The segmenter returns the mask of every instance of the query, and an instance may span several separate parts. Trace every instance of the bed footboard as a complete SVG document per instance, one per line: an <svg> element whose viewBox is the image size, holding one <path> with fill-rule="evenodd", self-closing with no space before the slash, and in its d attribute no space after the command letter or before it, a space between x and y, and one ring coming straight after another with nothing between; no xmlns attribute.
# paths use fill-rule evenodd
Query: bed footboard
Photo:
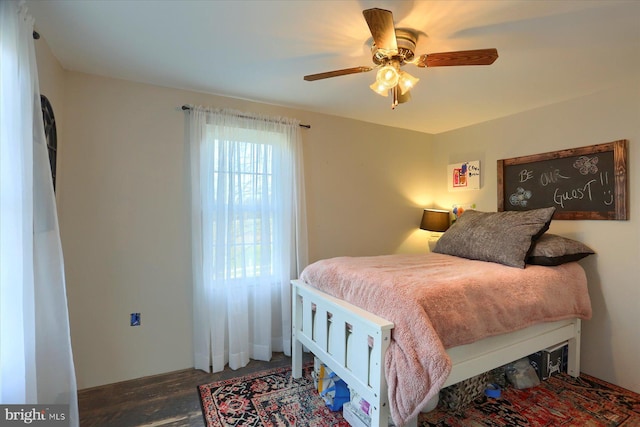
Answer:
<svg viewBox="0 0 640 427"><path fill-rule="evenodd" d="M393 323L307 285L299 280L292 280L292 372L294 379L302 376L303 345L371 404L372 427L387 427L390 414L387 385L384 370L384 356L390 342ZM514 332L491 337L469 344L451 348L447 352L452 362L452 370L443 387L449 386L563 341L568 343L568 373L576 378L580 372L580 347L581 321L577 317L560 321L540 323ZM417 426L417 418L406 425Z"/></svg>
<svg viewBox="0 0 640 427"><path fill-rule="evenodd" d="M296 279L292 283L292 314L293 318L292 333L292 373L294 378L300 378L302 374L302 357L303 345L307 348L351 387L370 403L372 410L372 427L387 427L390 414L389 410L387 384L384 374L384 356L390 342L390 333L395 324L309 286Z"/></svg>

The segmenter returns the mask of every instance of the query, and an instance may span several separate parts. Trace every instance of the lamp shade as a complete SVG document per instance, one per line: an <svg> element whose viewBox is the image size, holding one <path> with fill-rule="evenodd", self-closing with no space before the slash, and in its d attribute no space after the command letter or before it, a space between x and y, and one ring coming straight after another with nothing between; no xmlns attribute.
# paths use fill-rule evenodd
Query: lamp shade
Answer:
<svg viewBox="0 0 640 427"><path fill-rule="evenodd" d="M420 229L437 232L444 232L449 228L450 224L450 220L449 211L444 210L432 209L425 209L423 213Z"/></svg>
<svg viewBox="0 0 640 427"><path fill-rule="evenodd" d="M400 76L399 72L397 68L397 64L390 62L379 70L376 77L376 82L379 86L383 86L387 90L395 87L398 83Z"/></svg>

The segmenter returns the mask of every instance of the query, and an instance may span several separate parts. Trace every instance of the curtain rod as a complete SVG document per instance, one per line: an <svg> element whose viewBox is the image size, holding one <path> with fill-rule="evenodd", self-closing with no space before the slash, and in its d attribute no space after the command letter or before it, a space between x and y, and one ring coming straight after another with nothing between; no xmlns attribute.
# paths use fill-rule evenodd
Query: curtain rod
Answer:
<svg viewBox="0 0 640 427"><path fill-rule="evenodd" d="M183 110L189 110L193 109L188 105L184 105L180 108ZM311 125L301 124L298 126L308 129L312 128L311 127ZM249 116L244 116L240 115L239 117L246 118L253 118Z"/></svg>

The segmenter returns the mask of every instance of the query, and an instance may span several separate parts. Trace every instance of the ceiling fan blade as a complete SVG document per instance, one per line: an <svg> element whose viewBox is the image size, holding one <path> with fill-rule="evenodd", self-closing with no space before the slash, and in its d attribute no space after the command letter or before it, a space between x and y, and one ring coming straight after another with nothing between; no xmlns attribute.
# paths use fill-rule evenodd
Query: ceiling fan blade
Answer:
<svg viewBox="0 0 640 427"><path fill-rule="evenodd" d="M362 11L371 32L376 48L382 53L388 56L392 56L398 54L398 49L394 24L393 19L392 11L377 8L373 8Z"/></svg>
<svg viewBox="0 0 640 427"><path fill-rule="evenodd" d="M304 76L304 81L312 81L334 77L346 75L371 71L374 67L363 66L359 66L361 67L356 67L326 72Z"/></svg>
<svg viewBox="0 0 640 427"><path fill-rule="evenodd" d="M491 65L498 57L497 49L493 48L491 49L484 49L427 54L421 55L416 63L417 67L457 66L468 65Z"/></svg>

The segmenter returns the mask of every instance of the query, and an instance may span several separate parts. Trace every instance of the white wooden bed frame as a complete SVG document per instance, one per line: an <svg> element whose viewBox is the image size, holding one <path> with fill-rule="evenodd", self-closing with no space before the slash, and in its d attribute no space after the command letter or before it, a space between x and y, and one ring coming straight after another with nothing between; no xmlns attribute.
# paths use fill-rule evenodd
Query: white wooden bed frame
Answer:
<svg viewBox="0 0 640 427"><path fill-rule="evenodd" d="M302 377L303 345L332 370L371 405L371 427L387 427L390 414L387 387L384 370L384 356L390 342L393 323L344 301L329 295L298 280L292 280L292 373L294 378ZM568 373L576 378L580 374L580 343L581 323L579 318L538 324L516 332L492 337L470 344L447 349L453 364L452 370L443 387L449 386L526 356L547 347L568 341ZM417 418L409 422L407 426L417 426Z"/></svg>

